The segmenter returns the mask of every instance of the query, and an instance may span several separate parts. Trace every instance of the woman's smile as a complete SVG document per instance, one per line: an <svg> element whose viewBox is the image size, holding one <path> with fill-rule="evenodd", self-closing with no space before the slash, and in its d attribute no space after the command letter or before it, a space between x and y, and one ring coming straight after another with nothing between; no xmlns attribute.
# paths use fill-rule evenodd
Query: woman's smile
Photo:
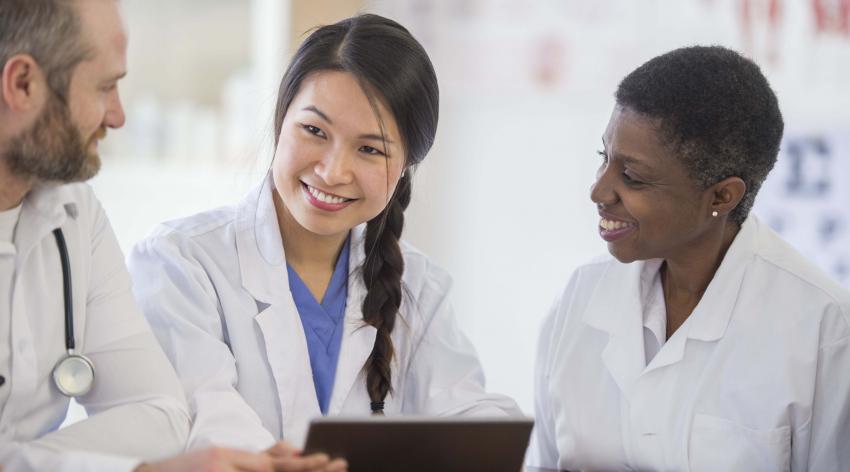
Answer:
<svg viewBox="0 0 850 472"><path fill-rule="evenodd" d="M309 203L320 210L333 212L341 210L353 203L356 199L350 199L320 190L305 183L301 182L303 193Z"/></svg>
<svg viewBox="0 0 850 472"><path fill-rule="evenodd" d="M600 214L600 219L598 227L600 235L606 242L612 242L623 238L635 231L638 224L617 219L607 215Z"/></svg>

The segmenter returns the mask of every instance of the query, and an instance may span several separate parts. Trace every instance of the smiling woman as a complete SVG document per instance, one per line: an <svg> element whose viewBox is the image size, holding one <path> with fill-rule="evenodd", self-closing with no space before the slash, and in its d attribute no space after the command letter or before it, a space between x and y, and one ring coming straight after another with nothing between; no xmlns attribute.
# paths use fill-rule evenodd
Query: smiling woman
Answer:
<svg viewBox="0 0 850 472"><path fill-rule="evenodd" d="M847 470L850 466L850 367L850 294L805 260L749 212L759 187L776 160L784 123L774 94L756 64L720 46L679 49L652 59L624 78L616 93L617 103L602 139L601 163L590 196L600 215L599 230L613 258L579 267L551 312L540 338L536 376L537 424L528 457L530 465L573 470Z"/></svg>
<svg viewBox="0 0 850 472"><path fill-rule="evenodd" d="M457 327L448 298L451 279L421 253L400 240L411 189L412 167L424 159L435 138L439 99L435 73L426 52L404 27L385 17L362 15L316 29L299 48L281 82L275 117L276 149L269 175L237 206L214 210L163 225L134 249L129 259L136 295L183 382L196 420L190 446L212 443L264 449L282 438L301 444L309 421L320 415L512 415L520 413L512 399L485 392L482 370L472 346Z"/></svg>
<svg viewBox="0 0 850 472"><path fill-rule="evenodd" d="M282 123L273 168L274 181L280 198L277 206L284 236L284 246L298 238L297 234L286 234L290 229L294 232L299 230L336 239L341 244L349 229L362 222L371 220L384 210L405 166L405 150L401 144L398 127L386 107L378 101L374 112L367 96L352 73L337 71L323 71L312 74L303 82Z"/></svg>

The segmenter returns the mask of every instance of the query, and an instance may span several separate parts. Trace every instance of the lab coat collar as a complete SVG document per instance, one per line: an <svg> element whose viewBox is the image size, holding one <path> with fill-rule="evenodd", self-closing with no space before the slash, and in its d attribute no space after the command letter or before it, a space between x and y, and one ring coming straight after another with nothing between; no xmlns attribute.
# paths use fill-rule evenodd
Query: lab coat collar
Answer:
<svg viewBox="0 0 850 472"><path fill-rule="evenodd" d="M42 183L33 187L25 196L15 236L15 244L19 257L19 261L23 262L31 249L40 243L43 238L55 229L61 227L69 217L76 218L78 211L74 196L69 186L78 184Z"/></svg>
<svg viewBox="0 0 850 472"><path fill-rule="evenodd" d="M621 389L628 393L642 373L675 363L682 359L687 340L692 339L712 343L722 338L731 319L748 263L756 251L760 223L755 216L750 216L744 223L707 288L700 302L686 321L666 343L647 367L645 363L642 316L644 302L641 298L640 279L645 266L649 264L660 265L658 260L642 261L626 264L611 261L591 297L583 317L583 322L610 335L609 342L602 354L606 366ZM617 287L616 293L611 293L612 287Z"/></svg>
<svg viewBox="0 0 850 472"><path fill-rule="evenodd" d="M283 434L296 443L300 441L299 435L307 425L296 424L300 419L321 415L313 384L308 351L299 314L289 289L285 255L273 199L274 185L270 174L246 195L237 208L236 243L243 286L257 302L259 313L255 318L263 334L268 357L278 389L283 415ZM377 329L364 323L361 308L366 292L359 271L365 257L364 248L365 224L352 229L350 244L348 290L344 319L343 336L334 386L327 414L334 415L340 412L372 350ZM311 386L307 388L294 389L293 385Z"/></svg>
<svg viewBox="0 0 850 472"><path fill-rule="evenodd" d="M240 268L240 273L243 286L259 303L268 304L281 301L288 292L288 280L282 242L279 230L273 199L274 186L270 173L245 196L237 207L236 236L235 236Z"/></svg>
<svg viewBox="0 0 850 472"><path fill-rule="evenodd" d="M723 337L731 319L738 297L746 270L756 251L759 222L755 216L751 216L744 223L726 253L720 265L697 306L688 318L690 322L686 332L688 338L708 342L717 341Z"/></svg>
<svg viewBox="0 0 850 472"><path fill-rule="evenodd" d="M667 342L647 367L646 372L679 362L683 357L688 339L706 342L715 342L723 337L731 320L748 265L756 251L760 223L755 216L750 216L744 223L726 253L700 301L688 318Z"/></svg>
<svg viewBox="0 0 850 472"><path fill-rule="evenodd" d="M240 273L243 287L257 300L266 304L292 297L288 289L288 275L286 269L286 259L273 198L274 186L270 173L244 197L237 209L236 242L240 263ZM355 276L364 260L363 240L365 235L365 224L352 229L349 256L349 301L355 293L364 290L361 284L352 284L360 279Z"/></svg>

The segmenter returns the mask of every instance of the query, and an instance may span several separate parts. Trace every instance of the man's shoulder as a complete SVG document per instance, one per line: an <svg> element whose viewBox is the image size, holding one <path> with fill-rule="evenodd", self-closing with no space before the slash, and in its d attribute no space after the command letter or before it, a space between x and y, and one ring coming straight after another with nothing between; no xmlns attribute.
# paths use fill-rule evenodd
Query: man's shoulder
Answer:
<svg viewBox="0 0 850 472"><path fill-rule="evenodd" d="M92 188L89 184L82 182L77 182L73 183L49 183L38 185L32 189L26 199L31 201L32 204L40 208L47 209L52 206L63 206L72 213L84 214L99 210L101 206Z"/></svg>

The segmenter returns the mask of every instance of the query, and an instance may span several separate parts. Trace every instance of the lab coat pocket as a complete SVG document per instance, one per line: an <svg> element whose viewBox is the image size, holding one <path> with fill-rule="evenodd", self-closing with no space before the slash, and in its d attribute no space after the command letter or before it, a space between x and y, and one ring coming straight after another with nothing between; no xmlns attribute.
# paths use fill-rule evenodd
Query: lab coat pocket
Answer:
<svg viewBox="0 0 850 472"><path fill-rule="evenodd" d="M693 423L689 443L689 462L691 471L790 471L791 430L789 426L783 426L775 429L763 430L752 429L727 419L696 413Z"/></svg>

